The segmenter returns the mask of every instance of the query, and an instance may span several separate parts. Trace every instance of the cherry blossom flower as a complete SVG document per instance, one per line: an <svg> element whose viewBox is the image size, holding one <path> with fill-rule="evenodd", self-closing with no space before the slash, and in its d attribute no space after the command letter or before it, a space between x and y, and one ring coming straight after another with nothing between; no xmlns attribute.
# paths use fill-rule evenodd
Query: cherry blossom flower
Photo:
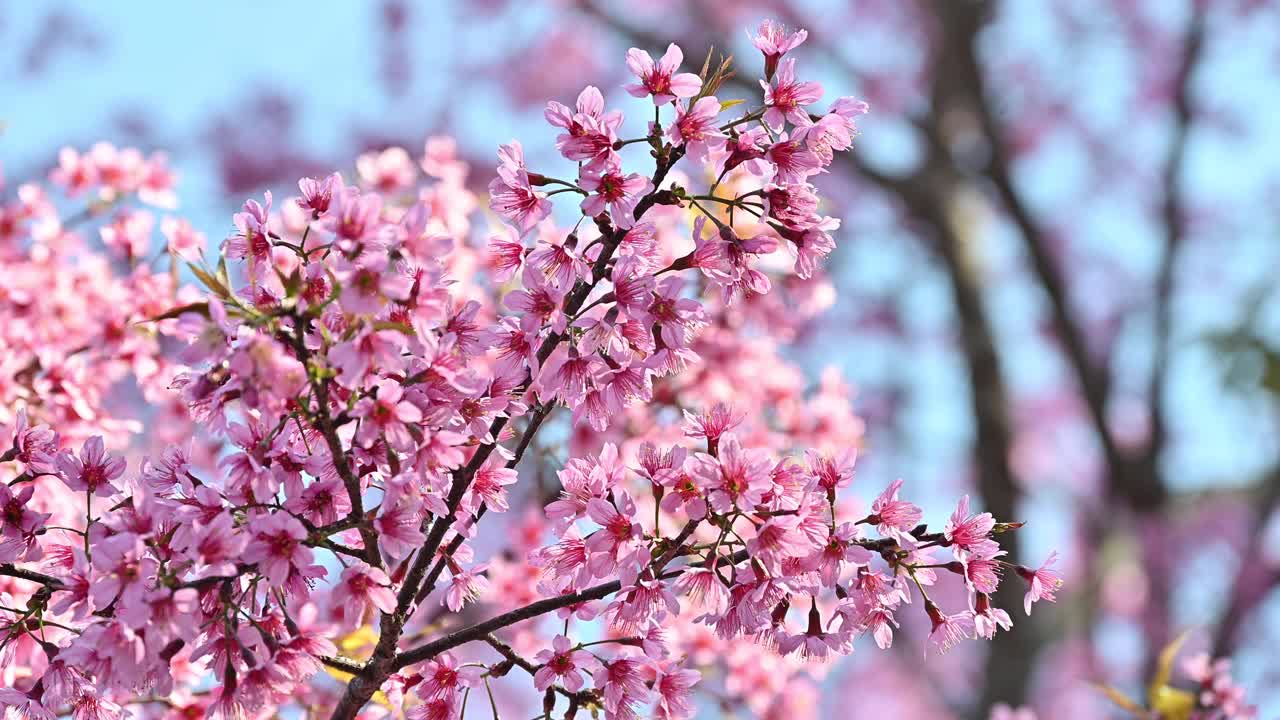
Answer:
<svg viewBox="0 0 1280 720"><path fill-rule="evenodd" d="M41 547L37 541L37 535L43 528L51 513L38 513L29 505L35 489L31 486L21 487L15 491L6 484L0 483L0 562L9 562L21 559L31 561L39 560L42 554Z"/></svg>
<svg viewBox="0 0 1280 720"><path fill-rule="evenodd" d="M806 112L803 108L820 100L824 91L820 83L811 81L797 81L795 75L795 58L787 58L781 62L778 72L772 83L760 81L765 93L764 103L767 109L764 115L764 121L777 132L783 130L785 120L802 127L810 123Z"/></svg>
<svg viewBox="0 0 1280 720"><path fill-rule="evenodd" d="M304 210L309 212L313 219L320 218L328 212L335 195L341 197L344 191L342 176L336 172L320 180L313 178L303 178L298 181L298 185L301 196L295 199L296 204Z"/></svg>
<svg viewBox="0 0 1280 720"><path fill-rule="evenodd" d="M655 105L662 106L678 98L690 98L696 96L702 88L702 80L697 74L676 72L683 59L683 51L674 43L669 45L665 53L656 63L646 51L633 47L626 53L626 63L628 68L641 82L626 85L627 92L638 98L652 96Z"/></svg>
<svg viewBox="0 0 1280 720"><path fill-rule="evenodd" d="M362 193L354 187L339 188L335 186L331 199L331 205L328 213L321 222L322 227L332 233L339 248L346 252L352 252L360 249L366 241L371 240L377 228L383 205L382 196L374 193Z"/></svg>
<svg viewBox="0 0 1280 720"><path fill-rule="evenodd" d="M487 591L490 585L489 581L483 574L488 565L482 564L471 568L454 572L451 576L446 594L443 602L451 611L456 612L466 604L475 601Z"/></svg>
<svg viewBox="0 0 1280 720"><path fill-rule="evenodd" d="M507 487L515 484L518 480L517 470L499 466L487 465L476 472L471 490L492 512L506 512L509 508L507 497Z"/></svg>
<svg viewBox="0 0 1280 720"><path fill-rule="evenodd" d="M402 301L408 299L412 286L410 278L390 267L388 258L382 253L365 253L354 262L344 262L338 274L344 284L339 299L343 309L352 314L371 314L379 312L389 301Z"/></svg>
<svg viewBox="0 0 1280 720"><path fill-rule="evenodd" d="M378 437L384 437L394 448L403 449L411 448L415 440L408 427L422 420L422 413L414 404L403 399L403 387L395 381L384 379L378 383L375 394L371 397L367 396L361 399L352 410L352 416L363 419L358 436L366 448L371 446Z"/></svg>
<svg viewBox="0 0 1280 720"><path fill-rule="evenodd" d="M767 79L772 79L779 61L783 56L803 43L807 38L808 34L806 30L800 29L789 33L784 26L769 19L763 19L760 24L756 33L752 38L753 45L762 53L765 59L765 67L764 74Z"/></svg>
<svg viewBox="0 0 1280 720"><path fill-rule="evenodd" d="M194 229L189 220L167 217L161 221L160 229L167 242L167 247L169 251L190 262L198 262L203 254L206 244L206 238L205 234Z"/></svg>
<svg viewBox="0 0 1280 720"><path fill-rule="evenodd" d="M991 605L989 596L985 593L979 593L973 612L975 635L989 640L993 638L999 627L1008 630L1012 627L1012 621L1008 613L1002 609Z"/></svg>
<svg viewBox="0 0 1280 720"><path fill-rule="evenodd" d="M595 86L586 86L577 97L576 112L562 104L554 101L548 103L543 117L553 126L562 128L567 131L557 137L556 144L559 151L570 160L587 162L589 167L617 165L618 156L615 150L617 131L623 120L623 114L618 111L605 111L604 98Z"/></svg>
<svg viewBox="0 0 1280 720"><path fill-rule="evenodd" d="M106 454L102 436L95 435L84 442L78 457L68 450L57 456L56 465L61 478L71 489L105 497L115 494L119 490L112 482L121 476L124 472L126 464L123 458Z"/></svg>
<svg viewBox="0 0 1280 720"><path fill-rule="evenodd" d="M363 184L384 193L392 193L410 187L415 180L416 169L407 151L401 147L390 147L381 151L362 154L356 160L356 167L359 177Z"/></svg>
<svg viewBox="0 0 1280 720"><path fill-rule="evenodd" d="M1027 707L1015 708L1003 703L999 703L992 707L989 720L1037 720L1037 717L1033 710Z"/></svg>
<svg viewBox="0 0 1280 720"><path fill-rule="evenodd" d="M677 118L667 131L667 136L674 145L687 147L687 156L699 162L706 162L711 155L717 155L725 150L726 136L718 127L717 120L720 110L720 102L713 96L699 98L689 109L677 102Z"/></svg>
<svg viewBox="0 0 1280 720"><path fill-rule="evenodd" d="M926 602L926 610L932 623L932 627L929 637L929 646L936 647L940 653L946 653L962 640L974 636L974 626L973 613L968 611L949 615L943 614L938 607L930 602Z"/></svg>
<svg viewBox="0 0 1280 720"><path fill-rule="evenodd" d="M772 466L766 456L758 451L743 449L734 434L725 434L720 440L718 456L700 453L693 457L693 470L700 486L709 490L708 503L718 512L725 512L735 507L740 510L749 512L762 502L770 486L769 472Z"/></svg>
<svg viewBox="0 0 1280 720"><path fill-rule="evenodd" d="M396 597L391 588L391 581L384 571L370 566L364 563L356 563L345 567L330 597L336 611L342 616L352 620L359 620L371 605L384 613L393 613L396 607Z"/></svg>
<svg viewBox="0 0 1280 720"><path fill-rule="evenodd" d="M131 262L139 258L145 258L149 250L151 234L154 228L154 215L145 211L123 211L116 213L111 224L101 227L100 232L104 245L114 250Z"/></svg>
<svg viewBox="0 0 1280 720"><path fill-rule="evenodd" d="M594 194L584 198L581 204L582 211L590 215L599 215L608 208L619 227L628 228L634 224L633 213L642 195L648 192L652 185L649 179L636 173L631 173L624 176L617 168L606 166L602 168L587 167L583 169L579 182L580 186Z"/></svg>
<svg viewBox="0 0 1280 720"><path fill-rule="evenodd" d="M980 552L989 548L994 542L988 537L995 525L995 521L990 513L969 514L969 498L966 494L960 500L944 529L944 537L955 546L966 551Z"/></svg>
<svg viewBox="0 0 1280 720"><path fill-rule="evenodd" d="M244 552L244 559L249 562L259 563L265 576L275 583L283 583L291 573L300 570L311 570L312 551L303 543L307 535L305 528L294 518L281 514L269 514L254 519L250 524L251 538Z"/></svg>
<svg viewBox="0 0 1280 720"><path fill-rule="evenodd" d="M502 147L499 152L500 162L498 176L489 185L491 197L490 206L493 211L516 226L523 233L527 232L551 213L551 205L545 194L533 191L524 161L523 149L518 141Z"/></svg>
<svg viewBox="0 0 1280 720"><path fill-rule="evenodd" d="M1033 569L1022 566L1016 568L1018 575L1028 582L1028 588L1024 598L1024 609L1027 615L1030 615L1032 604L1042 600L1056 603L1056 591L1063 585L1063 580L1059 572L1051 567L1057 561L1057 552L1052 552L1041 567L1037 569Z"/></svg>
<svg viewBox="0 0 1280 720"><path fill-rule="evenodd" d="M559 682L572 693L580 690L584 684L583 672L590 671L597 663L591 653L581 649L575 649L571 640L563 635L557 635L553 640L551 649L545 649L539 652L534 659L542 666L536 671L534 678L535 687L540 691L546 690L553 682Z"/></svg>
<svg viewBox="0 0 1280 720"><path fill-rule="evenodd" d="M272 204L272 196L269 190L264 195L265 205L251 199L245 201L242 212L235 214L234 221L239 232L223 241L227 258L244 259L248 262L248 271L251 279L260 279L271 258L271 248L269 220Z"/></svg>
<svg viewBox="0 0 1280 720"><path fill-rule="evenodd" d="M692 690L701 678L701 674L695 670L684 668L677 665L671 665L664 669L659 669L653 683L653 690L659 696L655 715L662 720L674 720L693 716Z"/></svg>
<svg viewBox="0 0 1280 720"><path fill-rule="evenodd" d="M876 525L879 532L885 535L896 535L910 532L923 517L923 511L912 503L898 499L903 480L899 479L892 482L873 502L872 507L873 515L869 518L869 522Z"/></svg>
<svg viewBox="0 0 1280 720"><path fill-rule="evenodd" d="M453 697L462 689L479 687L483 683L484 668L473 665L460 665L451 653L444 653L425 665L421 669L422 682L417 686L417 694L426 700Z"/></svg>
<svg viewBox="0 0 1280 720"><path fill-rule="evenodd" d="M488 242L494 281L500 283L508 280L520 269L526 250L514 228L504 224L500 226L499 234L491 236Z"/></svg>

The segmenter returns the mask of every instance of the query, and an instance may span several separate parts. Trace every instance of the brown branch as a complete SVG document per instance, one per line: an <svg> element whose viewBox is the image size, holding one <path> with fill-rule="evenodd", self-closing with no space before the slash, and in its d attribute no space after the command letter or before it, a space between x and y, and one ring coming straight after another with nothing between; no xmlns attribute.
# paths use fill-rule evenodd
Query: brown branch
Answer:
<svg viewBox="0 0 1280 720"><path fill-rule="evenodd" d="M1252 610L1263 600L1270 589L1280 583L1280 570L1264 569L1266 564L1263 559L1264 531L1269 518L1280 506L1280 464L1263 478L1260 494L1254 504L1256 512L1251 535L1240 555L1240 563L1228 596L1228 602L1212 641L1212 657L1227 657L1232 653L1238 641L1239 630Z"/></svg>
<svg viewBox="0 0 1280 720"><path fill-rule="evenodd" d="M1173 103L1174 129L1162 177L1163 202L1161 215L1164 234L1165 253L1158 271L1155 289L1154 365L1148 390L1152 428L1148 456L1143 463L1149 466L1147 473L1158 481L1158 470L1155 466L1166 443L1168 434L1164 390L1167 383L1173 319L1174 276L1185 233L1185 211L1180 185L1185 163L1186 151L1194 119L1191 82L1197 65L1203 53L1205 27L1204 8L1198 3L1191 21L1176 78L1176 91Z"/></svg>
<svg viewBox="0 0 1280 720"><path fill-rule="evenodd" d="M42 573L18 567L11 563L0 563L0 575L13 577L42 584L53 590L58 590L63 589L64 585L62 581L55 577Z"/></svg>
<svg viewBox="0 0 1280 720"><path fill-rule="evenodd" d="M1170 639L1170 602L1172 576L1175 571L1168 553L1166 531L1159 514L1168 496L1159 465L1169 437L1165 393L1173 349L1171 341L1176 269L1185 234L1186 213L1180 188L1188 143L1193 122L1192 79L1203 52L1205 27L1204 3L1197 3L1187 31L1180 64L1177 70L1174 103L1174 131L1164 169L1162 219L1164 232L1165 252L1156 280L1154 309L1153 364L1148 393L1151 428L1150 440L1130 482L1131 505L1139 514L1143 561L1151 582L1150 595L1152 602L1144 618L1143 631L1151 652L1147 653L1147 676L1154 674L1158 650Z"/></svg>
<svg viewBox="0 0 1280 720"><path fill-rule="evenodd" d="M543 599L491 618L402 653L396 658L394 666L397 670L406 666L433 658L438 654L467 643L482 639L499 630L555 611L562 608L592 600L602 599L619 591L622 587L620 581L611 581L574 593ZM654 571L660 579L668 579L681 573L683 568L665 572L662 571L666 564L681 552L683 542L692 532L687 525L672 546L654 565ZM746 551L740 551L729 558L731 564L740 563L748 557Z"/></svg>
<svg viewBox="0 0 1280 720"><path fill-rule="evenodd" d="M1091 359L1083 331L1072 315L1068 290L1050 252L1048 239L1032 212L1021 190L1012 177L1012 159L1004 138L1005 134L996 116L995 101L988 89L978 56L978 41L981 18L963 3L935 0L939 21L949 32L957 34L951 78L970 96L969 101L978 119L990 151L990 161L985 171L1023 239L1035 276L1049 300L1054 330L1061 343L1074 379L1082 394L1090 422L1102 449L1111 487L1118 487L1126 464L1107 421L1106 408L1109 391L1109 371L1105 362L1100 366Z"/></svg>

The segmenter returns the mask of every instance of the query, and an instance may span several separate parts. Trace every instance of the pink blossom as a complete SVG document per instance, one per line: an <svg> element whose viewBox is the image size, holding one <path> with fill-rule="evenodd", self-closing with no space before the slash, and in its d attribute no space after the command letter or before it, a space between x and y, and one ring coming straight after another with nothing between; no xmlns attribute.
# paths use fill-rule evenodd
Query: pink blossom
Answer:
<svg viewBox="0 0 1280 720"><path fill-rule="evenodd" d="M270 263L272 248L270 237L269 219L272 203L272 194L268 191L264 193L265 205L251 199L245 201L243 211L234 215L234 222L239 232L223 241L226 255L230 258L247 260L250 279L260 279L263 275L266 265Z"/></svg>
<svg viewBox="0 0 1280 720"><path fill-rule="evenodd" d="M71 147L63 147L58 154L58 166L50 172L50 180L63 188L69 196L74 197L81 194L98 183L99 177L97 168L90 154L81 154Z"/></svg>
<svg viewBox="0 0 1280 720"><path fill-rule="evenodd" d="M969 496L964 495L944 528L944 536L953 546L962 550L978 552L988 549L993 542L989 536L996 522L990 513L969 514Z"/></svg>
<svg viewBox="0 0 1280 720"><path fill-rule="evenodd" d="M484 676L484 668L473 665L460 666L452 654L445 652L421 668L422 681L417 687L417 694L425 700L453 697L464 688L475 688L482 684Z"/></svg>
<svg viewBox="0 0 1280 720"><path fill-rule="evenodd" d="M718 512L726 512L735 507L739 510L749 512L762 502L770 486L769 474L772 464L761 451L743 449L734 434L726 434L721 438L718 456L699 453L693 459L693 470L701 486L709 490L709 504Z"/></svg>
<svg viewBox="0 0 1280 720"><path fill-rule="evenodd" d="M357 172L363 184L381 192L390 193L402 190L411 186L416 178L416 168L407 151L401 147L390 147L378 152L371 152L360 155L356 161Z"/></svg>
<svg viewBox="0 0 1280 720"><path fill-rule="evenodd" d="M1002 609L991 605L988 594L980 593L973 612L973 618L976 636L991 640L999 628L1009 630L1012 626L1012 621L1008 613Z"/></svg>
<svg viewBox="0 0 1280 720"><path fill-rule="evenodd" d="M606 710L611 713L632 711L628 706L633 703L648 703L652 697L642 675L643 663L639 660L627 657L619 657L608 662L600 664L595 671L593 679L595 686L603 692Z"/></svg>
<svg viewBox="0 0 1280 720"><path fill-rule="evenodd" d="M268 514L256 518L250 522L251 538L244 552L245 561L259 564L264 575L274 583L284 583L290 573L302 569L310 569L312 553L303 543L307 535L305 528L296 519L284 514Z"/></svg>
<svg viewBox="0 0 1280 720"><path fill-rule="evenodd" d="M833 496L836 491L847 486L852 482L858 451L854 448L849 448L834 454L823 453L813 450L806 451L805 458L810 472L817 480L818 484L829 496Z"/></svg>
<svg viewBox="0 0 1280 720"><path fill-rule="evenodd" d="M420 531L422 507L421 500L412 496L404 495L397 491L384 498L373 524L378 533L379 547L384 555L397 559L418 548L427 537Z"/></svg>
<svg viewBox="0 0 1280 720"><path fill-rule="evenodd" d="M519 142L514 141L510 144L502 146L499 152L500 163L497 169L498 176L489 185L491 197L490 206L493 211L516 226L523 233L527 232L543 219L550 215L551 204L544 194L533 190L524 160L523 149Z"/></svg>
<svg viewBox="0 0 1280 720"><path fill-rule="evenodd" d="M898 494L904 482L900 479L892 482L872 503L873 516L868 521L876 525L879 532L884 535L892 535L910 532L922 518L924 512L912 503L899 499Z"/></svg>
<svg viewBox="0 0 1280 720"><path fill-rule="evenodd" d="M308 211L313 219L322 217L327 213L335 195L341 197L344 191L343 181L341 175L335 172L321 180L310 178L303 178L298 181L298 185L301 196L295 199L296 204L304 210Z"/></svg>
<svg viewBox="0 0 1280 720"><path fill-rule="evenodd" d="M15 459L27 465L29 470L34 473L45 473L53 470L58 451L58 436L48 425L31 425L27 412L24 407L16 413L12 444L12 448Z"/></svg>
<svg viewBox="0 0 1280 720"><path fill-rule="evenodd" d="M363 254L354 262L343 262L338 273L343 285L339 301L345 311L354 314L370 314L377 313L390 302L408 300L412 285L410 278L390 267L387 256L382 253L369 252Z"/></svg>
<svg viewBox="0 0 1280 720"><path fill-rule="evenodd" d="M692 703L692 690L701 678L701 674L694 670L681 667L670 663L657 671L653 686L653 690L659 697L655 715L662 720L676 720L682 718L692 717L694 710Z"/></svg>
<svg viewBox="0 0 1280 720"><path fill-rule="evenodd" d="M823 172L820 156L813 152L805 143L806 131L798 131L793 137L781 139L770 146L763 156L774 168L774 182L785 185L804 184L811 176Z"/></svg>
<svg viewBox="0 0 1280 720"><path fill-rule="evenodd" d="M605 111L604 98L596 87L587 85L578 96L575 111L558 102L549 102L543 116L552 125L567 130L557 137L556 144L560 152L570 160L588 162L589 166L616 165L618 156L615 150L616 134L624 116L618 111Z"/></svg>
<svg viewBox="0 0 1280 720"><path fill-rule="evenodd" d="M554 284L559 290L566 290L579 280L588 280L591 275L590 267L575 249L576 237L570 235L559 239L540 239L528 256L526 266L540 271L543 277Z"/></svg>
<svg viewBox="0 0 1280 720"><path fill-rule="evenodd" d="M543 274L531 270L532 265L526 265L526 269L522 276L526 288L509 293L504 300L505 307L518 312L525 313L537 319L541 325L549 325L556 329L562 329L565 324L565 320L562 310L564 291L549 283Z"/></svg>
<svg viewBox="0 0 1280 720"><path fill-rule="evenodd" d="M457 612L466 604L475 601L487 591L490 585L489 581L483 574L487 567L486 563L471 568L457 571L452 573L443 603L453 612Z"/></svg>
<svg viewBox="0 0 1280 720"><path fill-rule="evenodd" d="M691 98L698 94L702 86L701 77L692 73L675 73L684 58L680 48L673 43L669 45L665 53L656 63L646 51L633 47L626 53L626 63L628 68L641 82L626 85L627 92L638 98L653 96L655 105L661 106L677 98Z"/></svg>
<svg viewBox="0 0 1280 720"><path fill-rule="evenodd" d="M684 433L686 437L706 439L711 447L716 446L721 436L730 431L742 423L744 416L742 412L734 410L730 405L723 403L717 403L702 414L693 414L689 410L684 411Z"/></svg>
<svg viewBox="0 0 1280 720"><path fill-rule="evenodd" d="M361 399L352 410L353 417L364 419L358 435L365 447L370 447L379 436L384 437L394 448L403 449L411 448L415 440L409 428L422 420L422 413L414 404L403 399L403 387L393 380L385 379L378 383L376 391L372 397L368 396Z"/></svg>
<svg viewBox="0 0 1280 720"><path fill-rule="evenodd" d="M70 489L105 497L115 494L119 489L111 483L123 474L126 464L124 458L106 454L102 437L96 435L85 441L78 458L70 451L65 451L56 458L56 465L60 476Z"/></svg>
<svg viewBox="0 0 1280 720"><path fill-rule="evenodd" d="M1041 567L1033 570L1024 566L1018 566L1016 570L1019 576L1028 582L1028 588L1024 598L1024 610L1029 616L1032 604L1042 600L1056 602L1056 591L1063 585L1063 580L1059 572L1051 567L1057 561L1057 552L1052 552Z"/></svg>
<svg viewBox="0 0 1280 720"><path fill-rule="evenodd" d="M135 628L141 628L154 621L146 601L148 584L154 581L158 563L147 555L146 549L141 538L131 533L124 533L106 538L95 548L92 559L95 570L95 582L91 589L95 607L104 608L116 603L116 616Z"/></svg>
<svg viewBox="0 0 1280 720"><path fill-rule="evenodd" d="M620 562L636 548L641 538L641 527L634 520L636 509L634 503L624 491L614 503L598 498L593 498L586 504L586 511L591 520L602 527L587 538L586 547L591 553L590 566L597 577L606 577L617 569Z"/></svg>
<svg viewBox="0 0 1280 720"><path fill-rule="evenodd" d="M511 468L488 465L479 469L475 474L471 490L491 511L500 513L508 510L507 492L506 487L513 485L518 481L517 471Z"/></svg>
<svg viewBox="0 0 1280 720"><path fill-rule="evenodd" d="M37 512L29 505L35 489L32 485L19 488L15 491L6 484L0 482L0 562L10 562L16 560L38 561L42 554L41 548L37 541L37 533L41 532L50 514Z"/></svg>
<svg viewBox="0 0 1280 720"><path fill-rule="evenodd" d="M116 251L130 262L147 256L150 245L150 240L154 225L154 217L150 212L125 210L117 213L111 223L100 228L100 232L104 245Z"/></svg>
<svg viewBox="0 0 1280 720"><path fill-rule="evenodd" d="M761 80L761 85L765 91L765 105L767 109L764 116L764 121L777 132L781 132L787 119L795 126L804 126L810 123L807 113L802 107L815 103L822 98L823 89L820 83L811 81L800 82L795 79L795 58L787 58L781 62L779 71L771 84Z"/></svg>
<svg viewBox="0 0 1280 720"><path fill-rule="evenodd" d="M802 44L807 38L807 30L801 29L789 33L786 27L769 19L763 19L760 24L756 34L752 38L753 45L765 56L765 78L772 79L779 60L787 53Z"/></svg>
<svg viewBox="0 0 1280 720"><path fill-rule="evenodd" d="M391 581L384 571L358 562L345 567L331 595L331 602L338 614L346 619L358 622L371 605L384 613L393 613L396 607L396 597L391 588Z"/></svg>
<svg viewBox="0 0 1280 720"><path fill-rule="evenodd" d="M698 162L706 162L711 155L719 155L725 148L726 136L719 128L717 119L720 111L720 102L714 96L699 98L690 109L677 102L677 118L668 128L667 137L674 145L686 147L688 156Z"/></svg>
<svg viewBox="0 0 1280 720"><path fill-rule="evenodd" d="M989 720L1037 720L1037 716L1031 708L1026 707L1014 708L1004 703L999 703L992 707Z"/></svg>
<svg viewBox="0 0 1280 720"><path fill-rule="evenodd" d="M413 706L406 713L406 717L410 720L457 720L459 711L456 694L434 698Z"/></svg>
<svg viewBox="0 0 1280 720"><path fill-rule="evenodd" d="M607 165L601 168L585 167L581 174L579 182L580 186L593 193L581 201L582 211L592 216L602 214L607 206L616 225L621 228L630 228L634 223L633 213L641 197L651 189L652 185L649 179L636 173L631 173L625 176L616 168Z"/></svg>
<svg viewBox="0 0 1280 720"><path fill-rule="evenodd" d="M363 244L372 239L378 228L383 204L382 196L374 193L361 193L354 187L339 188L335 187L332 195L330 210L321 223L324 228L333 234L339 247L348 253L362 248Z"/></svg>
<svg viewBox="0 0 1280 720"><path fill-rule="evenodd" d="M588 651L574 648L570 639L562 635L556 635L552 643L552 649L539 651L535 659L541 666L536 672L534 678L535 687L540 691L545 690L558 680L568 691L575 692L583 688L584 680L581 674L596 665L595 659Z"/></svg>
<svg viewBox="0 0 1280 720"><path fill-rule="evenodd" d="M797 276L803 279L808 279L814 276L823 261L836 247L834 239L830 233L838 228L840 222L837 218L824 217L818 219L816 223L802 230L786 228L780 230L781 236L790 241L790 246L796 258L795 268Z"/></svg>
<svg viewBox="0 0 1280 720"><path fill-rule="evenodd" d="M493 278L495 282L505 282L510 279L521 266L526 250L514 228L504 224L499 229L499 233L490 237L488 243L490 262L493 272Z"/></svg>
<svg viewBox="0 0 1280 720"><path fill-rule="evenodd" d="M166 238L168 250L189 262L198 262L203 254L206 243L206 237L204 233L196 231L188 220L168 217L161 221L161 232Z"/></svg>
<svg viewBox="0 0 1280 720"><path fill-rule="evenodd" d="M938 607L930 602L926 602L926 610L932 623L932 627L929 637L929 645L938 649L940 653L946 653L962 640L973 637L974 631L973 613L968 611L949 615L943 614Z"/></svg>

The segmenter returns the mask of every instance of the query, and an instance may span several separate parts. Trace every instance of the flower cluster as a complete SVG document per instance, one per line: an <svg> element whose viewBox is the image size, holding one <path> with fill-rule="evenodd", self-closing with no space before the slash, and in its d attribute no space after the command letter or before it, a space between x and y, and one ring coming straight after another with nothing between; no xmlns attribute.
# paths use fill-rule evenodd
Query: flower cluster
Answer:
<svg viewBox="0 0 1280 720"><path fill-rule="evenodd" d="M829 375L812 394L772 343L818 304L821 261L833 248L838 219L822 216L814 179L852 142L864 104L844 97L820 113L821 85L798 79L792 51L805 37L766 23L756 39L767 64L759 108L720 98L729 65L681 73L682 52L672 44L658 61L636 48L625 59L637 80L626 89L654 112L645 135L625 137L624 116L589 86L571 107L552 101L545 111L560 155L577 166L568 178L532 170L518 141L502 146L488 205L502 220L483 248L474 244L469 169L446 139L431 138L417 164L403 148L361 156L354 184L340 174L300 180L296 196L247 200L211 266L189 224L166 221L172 275L154 275L142 264L153 224L140 214L118 216L100 230L103 243L157 291L124 306L118 329L103 335L96 315L77 340L104 363L130 365L150 404L178 409L172 437L131 468L95 401L53 412L38 385L59 377L41 344L13 344L36 386L3 395L12 442L0 458L0 653L7 688L0 703L23 716L114 720L128 711L167 717L265 715L291 705L335 717L457 718L470 695L517 670L528 675L548 714L558 703L615 717L692 717L705 670L726 667L719 693L760 712L786 701L788 684L815 663L850 652L861 634L886 649L916 597L933 625L929 644L944 652L964 638L989 638L1012 621L990 598L1008 574L1028 581L1027 603L1054 599L1058 574L1008 564L997 537L1018 527L960 504L942 531L931 531L895 481L862 513L848 500L861 432L842 384ZM101 185L100 203L166 187L162 160L119 160L120 171L95 152L65 156L53 179L71 195ZM929 592L950 579L968 602L945 611ZM559 426L571 456L544 474L556 448L540 429ZM552 205L557 194L575 198L573 227L557 226ZM204 292L175 289L181 258ZM24 247L30 263L43 251L40 239ZM131 349L142 331L152 345Z"/></svg>
<svg viewBox="0 0 1280 720"><path fill-rule="evenodd" d="M1188 679L1194 683L1194 689L1185 689L1173 682L1175 663L1180 651L1191 633L1187 632L1172 641L1159 654L1153 676L1147 686L1145 703L1134 700L1116 688L1105 684L1099 686L1100 690L1117 706L1136 718L1173 718L1179 720L1255 720L1258 716L1258 708L1247 701L1245 689L1237 684L1231 674L1231 661L1224 658L1214 659L1209 653L1201 652L1187 657L1178 665ZM1035 715L1026 709L1019 711L1026 720L1035 720ZM1016 714L1005 714L1013 720L1023 720ZM1004 720L994 713L991 720Z"/></svg>
<svg viewBox="0 0 1280 720"><path fill-rule="evenodd" d="M1225 658L1215 660L1205 652L1187 658L1183 664L1184 673L1197 685L1192 720L1252 720L1258 716L1257 708L1247 703L1245 690L1235 682L1231 675L1231 661Z"/></svg>

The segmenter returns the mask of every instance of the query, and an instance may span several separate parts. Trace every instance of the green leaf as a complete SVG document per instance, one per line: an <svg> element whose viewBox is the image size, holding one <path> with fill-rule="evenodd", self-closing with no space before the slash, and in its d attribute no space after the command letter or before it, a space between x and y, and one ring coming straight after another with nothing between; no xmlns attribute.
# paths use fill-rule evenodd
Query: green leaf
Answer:
<svg viewBox="0 0 1280 720"><path fill-rule="evenodd" d="M1095 686L1101 691L1117 706L1126 711L1134 714L1140 717L1145 715L1145 709L1112 686L1104 684L1099 684Z"/></svg>
<svg viewBox="0 0 1280 720"><path fill-rule="evenodd" d="M396 331L411 337L415 334L412 327L405 323L386 321L378 321L373 324L374 330L389 330Z"/></svg>
<svg viewBox="0 0 1280 720"><path fill-rule="evenodd" d="M225 298L230 294L227 285L203 268L192 263L188 263L188 267L191 271L209 291L220 297ZM224 270L224 266L220 266L219 271L219 275Z"/></svg>
<svg viewBox="0 0 1280 720"><path fill-rule="evenodd" d="M210 317L209 302L196 302L175 307L168 310L143 322L152 322L179 317L181 315L194 312L200 314L206 318Z"/></svg>

